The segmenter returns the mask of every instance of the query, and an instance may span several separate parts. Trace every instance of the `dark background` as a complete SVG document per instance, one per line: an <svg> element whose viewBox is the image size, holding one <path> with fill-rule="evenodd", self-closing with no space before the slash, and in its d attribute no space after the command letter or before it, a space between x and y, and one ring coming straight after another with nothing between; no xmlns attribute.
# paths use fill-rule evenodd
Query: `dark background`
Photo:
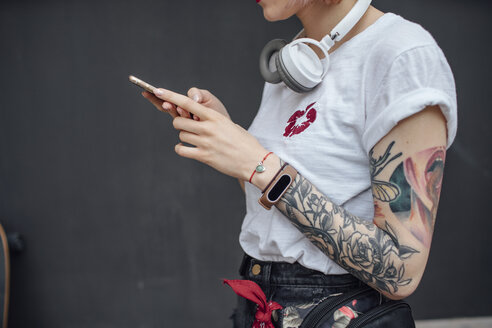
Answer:
<svg viewBox="0 0 492 328"><path fill-rule="evenodd" d="M301 28L297 20L268 24L254 1L142 0L52 1L0 1L0 220L8 232L20 232L26 240L26 250L12 258L10 327L230 327L229 316L235 304L235 293L221 283L221 278L235 278L242 253L237 240L245 208L242 192L236 181L196 162L177 157L172 149L179 140L168 116L155 110L126 79L130 73L161 86L184 92L193 85L212 90L226 105L234 121L247 128L259 107L263 82L257 68L258 55L265 43L275 37L290 38ZM406 1L374 0L376 8L397 13L426 27L441 45L455 73L459 99L459 132L455 143L448 154L444 185L433 245L427 271L417 292L410 299L417 319L491 315L492 264L490 205L491 161L490 60L491 54L489 18L492 5L487 1L449 1L422 0Z"/></svg>

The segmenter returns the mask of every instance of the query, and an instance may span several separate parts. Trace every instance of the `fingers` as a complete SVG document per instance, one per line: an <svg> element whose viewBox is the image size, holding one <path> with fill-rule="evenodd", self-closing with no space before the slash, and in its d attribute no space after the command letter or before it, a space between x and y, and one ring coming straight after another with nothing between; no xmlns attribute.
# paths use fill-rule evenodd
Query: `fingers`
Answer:
<svg viewBox="0 0 492 328"><path fill-rule="evenodd" d="M199 146L201 145L201 141L200 136L196 135L196 134L185 131L181 131L179 134L179 139L183 142L187 143L194 146Z"/></svg>
<svg viewBox="0 0 492 328"><path fill-rule="evenodd" d="M182 130L190 132L199 135L204 132L201 123L194 120L192 120L182 117L176 117L173 121L173 125L176 130Z"/></svg>
<svg viewBox="0 0 492 328"><path fill-rule="evenodd" d="M178 116L188 118L192 118L191 114L187 111L183 109L178 107L171 103L166 101L163 101L155 96L155 95L147 91L145 91L141 94L148 100L160 111L166 112L174 118ZM196 122L200 120L198 116L194 115L193 118Z"/></svg>
<svg viewBox="0 0 492 328"><path fill-rule="evenodd" d="M188 90L187 94L189 98L193 99L195 102L200 103L205 103L210 99L208 99L210 94L207 90L199 89L195 87L193 87ZM200 121L200 119L197 115L193 115L193 119L197 121Z"/></svg>
<svg viewBox="0 0 492 328"><path fill-rule="evenodd" d="M166 111L176 110L176 106L175 106L172 104L168 102L163 102L162 104L162 108Z"/></svg>
<svg viewBox="0 0 492 328"><path fill-rule="evenodd" d="M200 160L201 151L199 148L193 147L189 147L185 146L181 143L180 143L175 146L175 152L180 156L187 158L198 160Z"/></svg>
<svg viewBox="0 0 492 328"><path fill-rule="evenodd" d="M163 101L156 97L154 95L147 91L143 91L145 92L142 92L142 95L154 105L158 110L162 111L161 105L163 104Z"/></svg>
<svg viewBox="0 0 492 328"><path fill-rule="evenodd" d="M200 103L205 102L202 94L202 90L199 89L195 87L193 87L189 89L187 93L188 97L192 99L196 102Z"/></svg>
<svg viewBox="0 0 492 328"><path fill-rule="evenodd" d="M168 102L163 102L162 107L164 110L165 111L169 113L173 118L180 116L180 114L178 113L176 105L172 104Z"/></svg>
<svg viewBox="0 0 492 328"><path fill-rule="evenodd" d="M166 112L172 116L174 118L178 116L179 116L176 110L176 106L168 102L164 102L153 94L147 91L145 91L141 93L145 98L151 102L159 111Z"/></svg>
<svg viewBox="0 0 492 328"><path fill-rule="evenodd" d="M191 118L191 114L187 111L179 107L176 108L176 109L178 113L181 117L187 118Z"/></svg>
<svg viewBox="0 0 492 328"><path fill-rule="evenodd" d="M171 113L177 113L173 117L179 116L187 118L191 118L191 114L185 110L184 110L181 108L175 106L175 105L165 101L162 104L162 109L163 107L164 111Z"/></svg>
<svg viewBox="0 0 492 328"><path fill-rule="evenodd" d="M194 101L188 97L165 89L160 88L155 90L155 95L161 99L177 105L177 106L182 108L193 114L198 115L202 119L209 119L214 116L214 111L203 106Z"/></svg>
<svg viewBox="0 0 492 328"><path fill-rule="evenodd" d="M193 87L188 90L188 96L197 102L201 103L205 103L211 101L215 98L211 92L205 89L198 89L197 87Z"/></svg>

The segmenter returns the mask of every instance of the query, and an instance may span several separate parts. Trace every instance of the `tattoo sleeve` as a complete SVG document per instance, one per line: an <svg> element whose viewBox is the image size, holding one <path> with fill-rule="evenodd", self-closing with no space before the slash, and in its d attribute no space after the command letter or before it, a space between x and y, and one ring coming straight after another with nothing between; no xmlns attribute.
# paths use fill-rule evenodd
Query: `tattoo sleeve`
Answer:
<svg viewBox="0 0 492 328"><path fill-rule="evenodd" d="M299 174L289 189L276 206L310 241L334 261L361 280L390 295L398 293L401 287L411 284L413 277L406 273L409 262L429 245L439 196L444 158L444 147L432 148L403 159L403 153L392 154L393 141L381 156L375 158L372 150L370 154L370 164L372 183L372 190L375 203L375 218L373 222L358 218L333 202L323 194L310 182ZM395 165L401 162L396 168L387 182L379 178L380 173ZM416 239L400 238L406 228ZM382 214L392 212L392 218ZM416 244L415 240L421 241Z"/></svg>

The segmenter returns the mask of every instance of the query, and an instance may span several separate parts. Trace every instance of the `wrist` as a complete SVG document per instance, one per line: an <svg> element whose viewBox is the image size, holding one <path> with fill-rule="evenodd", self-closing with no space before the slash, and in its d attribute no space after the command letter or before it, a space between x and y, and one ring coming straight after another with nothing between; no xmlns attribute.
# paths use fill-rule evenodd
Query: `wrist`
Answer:
<svg viewBox="0 0 492 328"><path fill-rule="evenodd" d="M258 201L260 205L264 207L267 210L269 210L278 203L285 193L293 183L297 175L297 171L291 166L287 163L284 163L281 168L275 176L263 191L261 196Z"/></svg>
<svg viewBox="0 0 492 328"><path fill-rule="evenodd" d="M254 174L251 180L251 183L261 190L264 190L266 187L275 176L281 167L280 163L280 159L275 153L271 153L263 162L263 166L265 167L265 171L260 173L258 172ZM253 172L256 166L249 172L253 174ZM262 160L260 158L257 163ZM266 154L269 152L265 152L265 156Z"/></svg>

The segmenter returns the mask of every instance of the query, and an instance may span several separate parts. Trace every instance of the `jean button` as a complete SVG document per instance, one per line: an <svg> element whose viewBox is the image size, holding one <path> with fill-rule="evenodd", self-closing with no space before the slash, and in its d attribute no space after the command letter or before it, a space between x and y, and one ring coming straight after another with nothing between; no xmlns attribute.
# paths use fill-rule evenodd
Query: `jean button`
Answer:
<svg viewBox="0 0 492 328"><path fill-rule="evenodd" d="M261 266L259 264L255 264L255 266L254 264L251 270L253 275L255 275L255 276L260 274L261 270Z"/></svg>

